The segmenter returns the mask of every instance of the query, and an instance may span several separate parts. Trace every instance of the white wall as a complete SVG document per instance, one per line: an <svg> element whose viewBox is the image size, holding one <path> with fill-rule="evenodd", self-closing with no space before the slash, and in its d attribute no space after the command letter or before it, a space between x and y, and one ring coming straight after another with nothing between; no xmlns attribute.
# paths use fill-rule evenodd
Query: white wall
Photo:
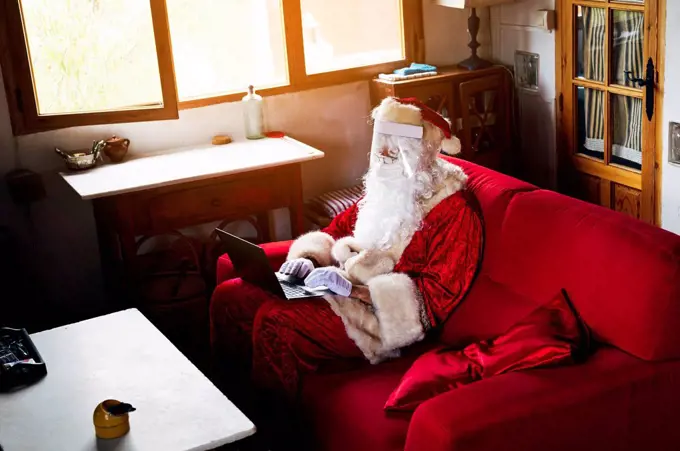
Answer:
<svg viewBox="0 0 680 451"><path fill-rule="evenodd" d="M423 14L425 26L425 49L427 62L436 65L452 65L469 57L471 51L467 46L469 39L467 32L467 22L469 14L467 10L444 7L434 4L433 0L423 0ZM477 13L480 18L480 28L477 38L481 45L478 50L480 57L487 58L491 56L491 40L489 18L489 8L478 8Z"/></svg>
<svg viewBox="0 0 680 451"><path fill-rule="evenodd" d="M39 172L45 182L48 197L32 206L30 217L26 217L8 198L4 183L0 182L0 229L5 228L19 248L19 256L12 256L23 263L21 270L39 290L37 295L51 314L59 310L68 319L94 315L106 309L103 295L94 222L90 203L81 200L57 174L64 164L53 152L53 147L76 148L90 145L93 139L100 139L115 134L131 139L131 153L147 153L199 143L207 143L214 134L224 132L242 134L242 117L239 103L224 104L180 112L180 120L78 127L13 138L11 133L9 116L4 90L0 88L0 176L14 168L15 154L23 167ZM367 81L265 98L265 115L268 128L280 130L326 152L325 159L303 165L304 196L311 196L324 191L357 183L366 168L371 135L368 119L370 104ZM432 5L430 0L424 0L427 62L442 65L455 63L467 56L466 12ZM277 211L277 238L284 239L289 236L289 225L284 211ZM488 20L483 20L481 37L488 36ZM487 37L480 52L488 54L490 45Z"/></svg>
<svg viewBox="0 0 680 451"><path fill-rule="evenodd" d="M520 152L521 166L529 176L524 178L540 186L556 188L556 123L555 50L555 32L549 32L532 26L532 13L540 9L555 10L555 0L531 0L522 3L497 6L491 8L492 53L495 60L511 66L514 64L514 55L516 50L525 51L540 54L539 71L539 94L518 91L518 102L520 113L518 128L522 139Z"/></svg>
<svg viewBox="0 0 680 451"><path fill-rule="evenodd" d="M662 227L680 235L680 167L668 164L668 137L669 133L668 126L669 122L680 122L680 86L676 83L680 78L680 53L674 46L680 39L680 2L676 0L666 0L667 16L666 28L665 77L665 89L663 105L663 130L662 189Z"/></svg>

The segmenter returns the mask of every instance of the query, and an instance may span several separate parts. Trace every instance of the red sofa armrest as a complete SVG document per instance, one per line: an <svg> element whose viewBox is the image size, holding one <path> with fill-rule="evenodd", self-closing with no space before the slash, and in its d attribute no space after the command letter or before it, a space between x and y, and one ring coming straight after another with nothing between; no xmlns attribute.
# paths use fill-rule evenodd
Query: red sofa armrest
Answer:
<svg viewBox="0 0 680 451"><path fill-rule="evenodd" d="M620 450L657 449L680 449L680 429L676 425L680 392L674 382L680 378L680 361L657 363L644 362L611 348L599 350L586 364L556 368L510 373L485 380L445 393L424 403L415 411L410 424L405 449L411 451L426 449L433 451L548 450L552 451L613 449Z"/></svg>
<svg viewBox="0 0 680 451"><path fill-rule="evenodd" d="M264 250L269 260L272 267L276 270L282 265L286 258L289 249L293 241L288 241L265 243L260 245ZM218 285L225 281L233 279L237 277L231 261L228 255L224 253L218 260L217 264L216 279L217 285Z"/></svg>

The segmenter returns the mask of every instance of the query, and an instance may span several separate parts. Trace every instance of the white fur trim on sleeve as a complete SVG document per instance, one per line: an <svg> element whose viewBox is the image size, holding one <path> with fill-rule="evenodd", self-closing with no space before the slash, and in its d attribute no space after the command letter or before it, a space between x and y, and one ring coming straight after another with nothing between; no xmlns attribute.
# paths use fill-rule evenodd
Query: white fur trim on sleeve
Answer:
<svg viewBox="0 0 680 451"><path fill-rule="evenodd" d="M357 240L352 236L347 236L336 241L332 248L331 253L334 259L342 265L349 259L354 256L361 252L362 248L359 244Z"/></svg>
<svg viewBox="0 0 680 451"><path fill-rule="evenodd" d="M423 339L425 334L420 315L421 308L417 288L414 283L407 275L399 273L390 273L373 278L368 283L371 298L379 324L383 351L390 351L410 345Z"/></svg>
<svg viewBox="0 0 680 451"><path fill-rule="evenodd" d="M323 232L315 231L302 235L293 242L289 250L287 260L299 258L313 258L322 267L331 266L335 263L331 253L335 240L328 234Z"/></svg>
<svg viewBox="0 0 680 451"><path fill-rule="evenodd" d="M362 250L358 255L352 257L346 261L345 268L351 281L357 284L366 285L374 277L392 272L395 266L395 261L388 252L377 249Z"/></svg>

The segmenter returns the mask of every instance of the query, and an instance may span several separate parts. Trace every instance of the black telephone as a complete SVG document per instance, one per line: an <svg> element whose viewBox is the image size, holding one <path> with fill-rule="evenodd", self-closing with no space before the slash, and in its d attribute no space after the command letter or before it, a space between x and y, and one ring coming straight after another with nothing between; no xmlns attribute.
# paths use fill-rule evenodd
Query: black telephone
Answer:
<svg viewBox="0 0 680 451"><path fill-rule="evenodd" d="M29 385L36 382L46 375L47 371L45 363L25 329L0 328L0 392L6 392L21 387Z"/></svg>

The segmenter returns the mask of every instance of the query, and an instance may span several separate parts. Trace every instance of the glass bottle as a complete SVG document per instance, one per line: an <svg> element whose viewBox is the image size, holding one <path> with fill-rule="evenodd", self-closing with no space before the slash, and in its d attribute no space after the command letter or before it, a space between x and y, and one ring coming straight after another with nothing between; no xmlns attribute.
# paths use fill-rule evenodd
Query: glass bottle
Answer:
<svg viewBox="0 0 680 451"><path fill-rule="evenodd" d="M250 85L248 88L248 94L242 99L245 129L246 139L259 139L264 137L263 132L263 126L262 97L255 93L254 86Z"/></svg>

